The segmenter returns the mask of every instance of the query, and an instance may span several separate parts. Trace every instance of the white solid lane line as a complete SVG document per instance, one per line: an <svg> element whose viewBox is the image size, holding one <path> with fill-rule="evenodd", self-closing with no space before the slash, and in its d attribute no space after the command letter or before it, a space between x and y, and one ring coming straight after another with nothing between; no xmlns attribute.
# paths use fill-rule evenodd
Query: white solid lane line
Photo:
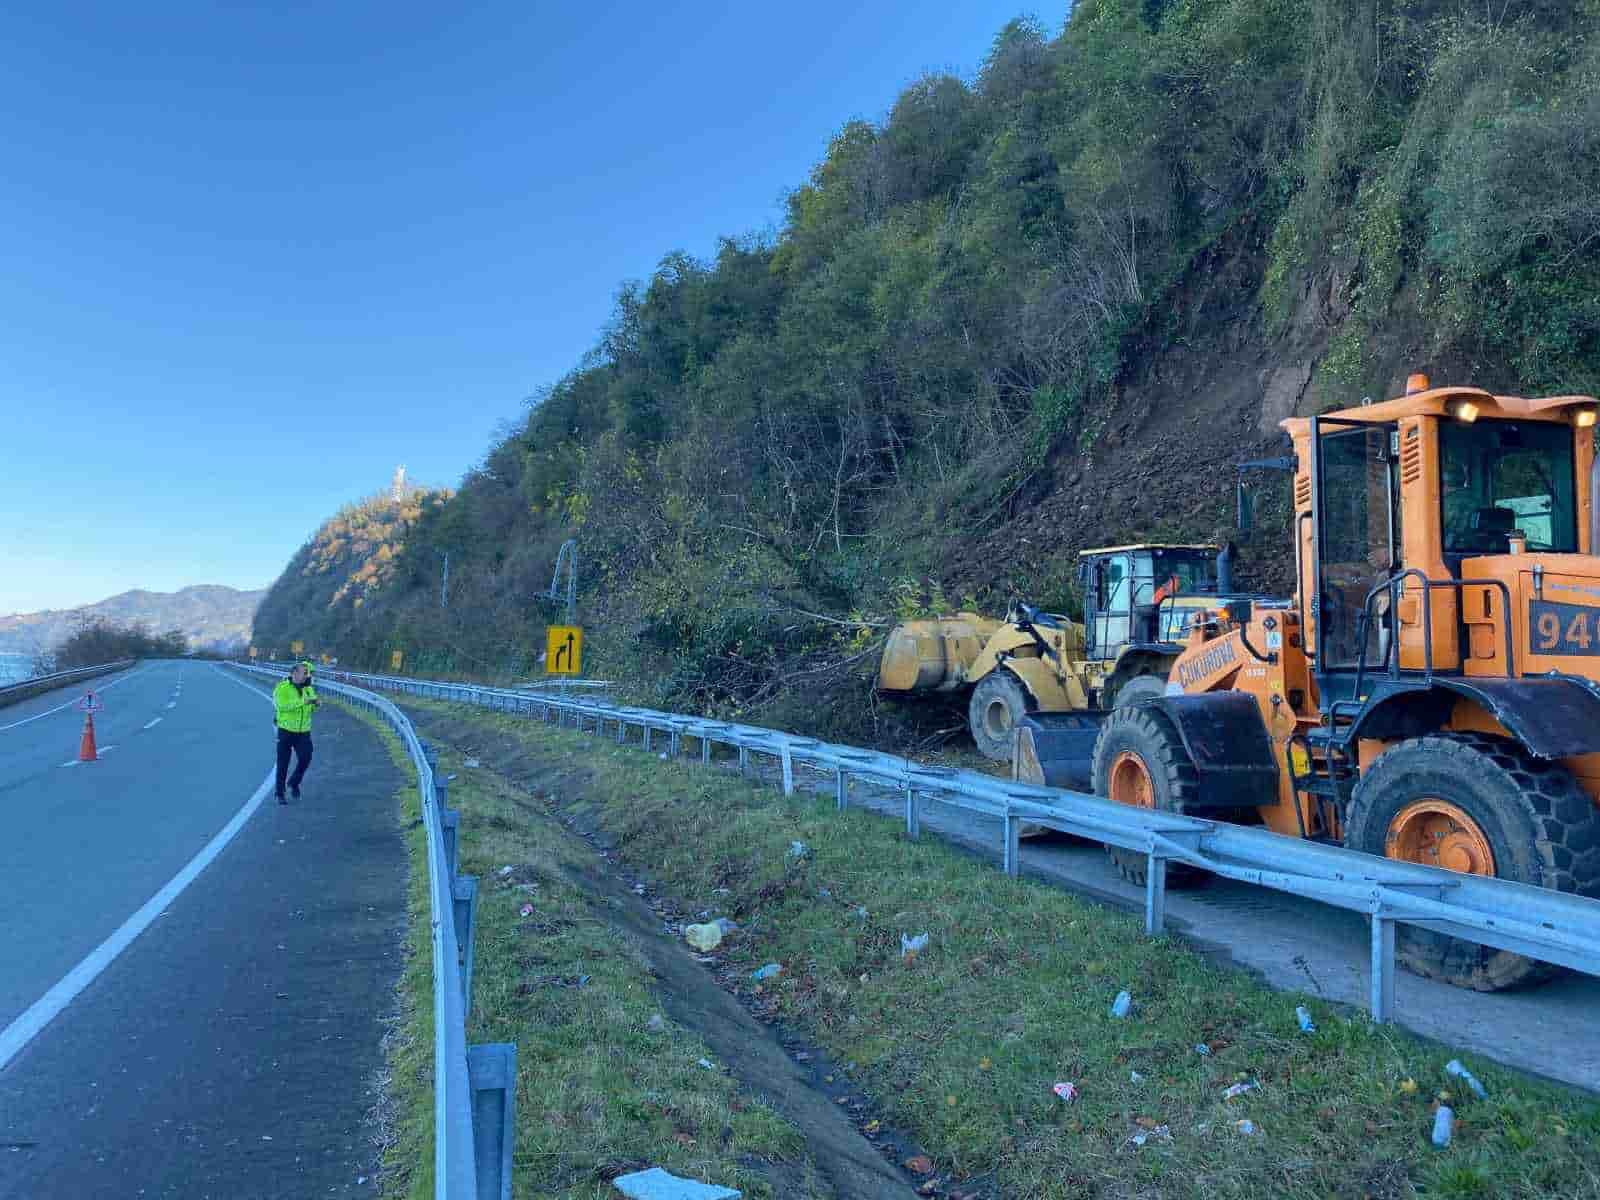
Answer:
<svg viewBox="0 0 1600 1200"><path fill-rule="evenodd" d="M103 756L117 748L117 744L113 744L97 748L97 757ZM73 767L81 764L83 760L76 759L61 763L62 768L69 767Z"/></svg>
<svg viewBox="0 0 1600 1200"><path fill-rule="evenodd" d="M162 721L163 717L157 716L142 727L145 730L151 729Z"/></svg>
<svg viewBox="0 0 1600 1200"><path fill-rule="evenodd" d="M43 996L0 1032L0 1066L1 1070L120 954L200 873L229 843L259 806L274 782L270 771L255 792L224 828L164 887Z"/></svg>
<svg viewBox="0 0 1600 1200"><path fill-rule="evenodd" d="M53 714L78 703L78 699L74 699L54 708L25 719L5 725L0 725L0 731L9 730ZM134 670L108 684L103 688L94 690L103 691L109 689L139 673L139 670Z"/></svg>

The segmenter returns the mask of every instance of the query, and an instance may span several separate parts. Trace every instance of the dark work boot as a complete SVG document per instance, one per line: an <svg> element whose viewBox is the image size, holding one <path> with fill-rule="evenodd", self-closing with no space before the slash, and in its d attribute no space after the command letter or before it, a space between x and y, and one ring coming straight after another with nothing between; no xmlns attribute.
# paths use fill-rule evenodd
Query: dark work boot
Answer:
<svg viewBox="0 0 1600 1200"><path fill-rule="evenodd" d="M296 801L301 800L301 791L299 786L292 786L290 790L291 794Z"/></svg>
<svg viewBox="0 0 1600 1200"><path fill-rule="evenodd" d="M283 792L280 791L275 794L279 805L286 805L288 802L286 797Z"/></svg>

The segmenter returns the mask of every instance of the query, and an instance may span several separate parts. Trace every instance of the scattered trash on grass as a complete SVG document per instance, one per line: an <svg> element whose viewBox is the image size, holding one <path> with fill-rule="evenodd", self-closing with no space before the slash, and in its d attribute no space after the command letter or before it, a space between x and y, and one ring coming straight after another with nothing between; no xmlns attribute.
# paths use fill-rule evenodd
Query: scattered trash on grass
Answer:
<svg viewBox="0 0 1600 1200"><path fill-rule="evenodd" d="M714 1070L715 1068L713 1063L709 1060L703 1057L697 1060L697 1065L706 1070Z"/></svg>
<svg viewBox="0 0 1600 1200"><path fill-rule="evenodd" d="M811 857L811 849L805 841L796 840L791 842L785 856L786 862L792 865L806 860Z"/></svg>
<svg viewBox="0 0 1600 1200"><path fill-rule="evenodd" d="M1144 1076L1136 1070L1130 1070L1130 1082L1134 1084L1141 1084L1144 1080Z"/></svg>
<svg viewBox="0 0 1600 1200"><path fill-rule="evenodd" d="M1118 993L1110 1009L1111 1016L1118 1019L1125 1018L1131 1010L1131 995L1128 991L1124 990Z"/></svg>
<svg viewBox="0 0 1600 1200"><path fill-rule="evenodd" d="M651 1032L662 1032L665 1028L665 1020L662 1014L656 1013L651 1016L647 1023L647 1030Z"/></svg>
<svg viewBox="0 0 1600 1200"><path fill-rule="evenodd" d="M1197 1043L1193 1048L1195 1053L1201 1056L1208 1056L1212 1053L1210 1046L1204 1043Z"/></svg>
<svg viewBox="0 0 1600 1200"><path fill-rule="evenodd" d="M1129 1141L1133 1146L1141 1148L1153 1139L1158 1141L1171 1142L1172 1138L1169 1125L1161 1124L1149 1129L1143 1130L1131 1136Z"/></svg>
<svg viewBox="0 0 1600 1200"><path fill-rule="evenodd" d="M1235 1122L1235 1127L1239 1134L1243 1136L1257 1136L1260 1131L1254 1122L1248 1119L1245 1119Z"/></svg>
<svg viewBox="0 0 1600 1200"><path fill-rule="evenodd" d="M702 952L709 952L721 944L724 934L720 925L714 922L698 924L691 924L684 927L683 933L687 942L696 949Z"/></svg>
<svg viewBox="0 0 1600 1200"><path fill-rule="evenodd" d="M514 868L510 865L506 865L499 869L498 873L502 878L510 876L512 873Z"/></svg>
<svg viewBox="0 0 1600 1200"><path fill-rule="evenodd" d="M831 898L831 893L829 889L825 888L820 888L818 891L818 897L821 899L827 899Z"/></svg>
<svg viewBox="0 0 1600 1200"><path fill-rule="evenodd" d="M1299 1006L1294 1010L1300 1030L1305 1033L1315 1033L1317 1028L1308 1009L1303 1006Z"/></svg>
<svg viewBox="0 0 1600 1200"><path fill-rule="evenodd" d="M1487 1091L1481 1083L1459 1060L1454 1059L1446 1064L1445 1070L1448 1074L1461 1078L1479 1099L1487 1099Z"/></svg>
<svg viewBox="0 0 1600 1200"><path fill-rule="evenodd" d="M868 910L861 906L856 906L854 909L854 914L860 919L865 921L868 917Z"/></svg>
<svg viewBox="0 0 1600 1200"><path fill-rule="evenodd" d="M519 911L521 916L525 918L531 916L534 911L532 904L524 904Z"/></svg>
<svg viewBox="0 0 1600 1200"><path fill-rule="evenodd" d="M669 757L667 752L663 751L657 755L658 759L662 761L667 761Z"/></svg>
<svg viewBox="0 0 1600 1200"><path fill-rule="evenodd" d="M725 917L720 917L715 919L712 923L718 927L724 936L736 931L739 927L737 923L730 919Z"/></svg>
<svg viewBox="0 0 1600 1200"><path fill-rule="evenodd" d="M740 1200L742 1192L718 1185L710 1185L675 1176L657 1166L649 1169L619 1176L612 1181L614 1187L631 1200Z"/></svg>
<svg viewBox="0 0 1600 1200"><path fill-rule="evenodd" d="M468 758L464 760L463 765L468 768L476 768L480 767L480 761L475 758Z"/></svg>
<svg viewBox="0 0 1600 1200"><path fill-rule="evenodd" d="M718 895L726 895L730 894L730 889L723 887L720 887L713 889L713 894Z"/></svg>
<svg viewBox="0 0 1600 1200"><path fill-rule="evenodd" d="M900 939L902 958L908 960L926 948L929 943L929 934L925 932L914 936L909 936L902 932Z"/></svg>
<svg viewBox="0 0 1600 1200"><path fill-rule="evenodd" d="M1250 1091L1258 1090L1260 1085L1257 1081L1252 1081L1236 1083L1228 1087L1223 1094L1224 1099L1231 1100Z"/></svg>
<svg viewBox="0 0 1600 1200"><path fill-rule="evenodd" d="M1418 1086L1414 1079L1408 1078L1399 1083L1399 1089L1402 1094L1407 1095L1414 1095L1418 1090Z"/></svg>
<svg viewBox="0 0 1600 1200"><path fill-rule="evenodd" d="M1444 1148L1449 1146L1453 1132L1454 1118L1453 1109L1446 1105L1441 1105L1436 1112L1431 1138L1432 1144L1437 1147Z"/></svg>
<svg viewBox="0 0 1600 1200"><path fill-rule="evenodd" d="M759 982L774 978L781 974L783 967L778 963L769 963L758 969L752 973L752 978Z"/></svg>
<svg viewBox="0 0 1600 1200"><path fill-rule="evenodd" d="M933 1172L934 1166L930 1158L926 1155L916 1155L904 1161L903 1167L910 1172L921 1175L927 1175Z"/></svg>
<svg viewBox="0 0 1600 1200"><path fill-rule="evenodd" d="M1078 1098L1079 1092L1075 1085L1071 1082L1057 1082L1052 1088L1052 1092L1065 1102L1070 1104Z"/></svg>

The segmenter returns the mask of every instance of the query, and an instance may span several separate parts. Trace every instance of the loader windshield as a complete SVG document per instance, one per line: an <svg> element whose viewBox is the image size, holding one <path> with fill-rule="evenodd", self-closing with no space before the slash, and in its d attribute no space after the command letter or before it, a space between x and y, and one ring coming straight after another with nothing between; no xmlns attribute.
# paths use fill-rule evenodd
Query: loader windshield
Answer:
<svg viewBox="0 0 1600 1200"><path fill-rule="evenodd" d="M1506 553L1511 532L1524 534L1529 551L1575 553L1578 547L1573 433L1566 424L1483 420L1472 423L1444 421L1440 431L1443 547L1447 554L1465 555Z"/></svg>

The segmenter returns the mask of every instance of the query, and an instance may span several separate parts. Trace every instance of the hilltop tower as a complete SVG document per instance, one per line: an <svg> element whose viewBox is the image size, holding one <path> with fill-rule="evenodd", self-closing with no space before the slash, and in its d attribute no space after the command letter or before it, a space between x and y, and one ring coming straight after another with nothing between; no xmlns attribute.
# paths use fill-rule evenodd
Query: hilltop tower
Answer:
<svg viewBox="0 0 1600 1200"><path fill-rule="evenodd" d="M392 480L391 489L392 500L397 504L404 499L406 486L405 481L406 467L402 464L396 467Z"/></svg>

